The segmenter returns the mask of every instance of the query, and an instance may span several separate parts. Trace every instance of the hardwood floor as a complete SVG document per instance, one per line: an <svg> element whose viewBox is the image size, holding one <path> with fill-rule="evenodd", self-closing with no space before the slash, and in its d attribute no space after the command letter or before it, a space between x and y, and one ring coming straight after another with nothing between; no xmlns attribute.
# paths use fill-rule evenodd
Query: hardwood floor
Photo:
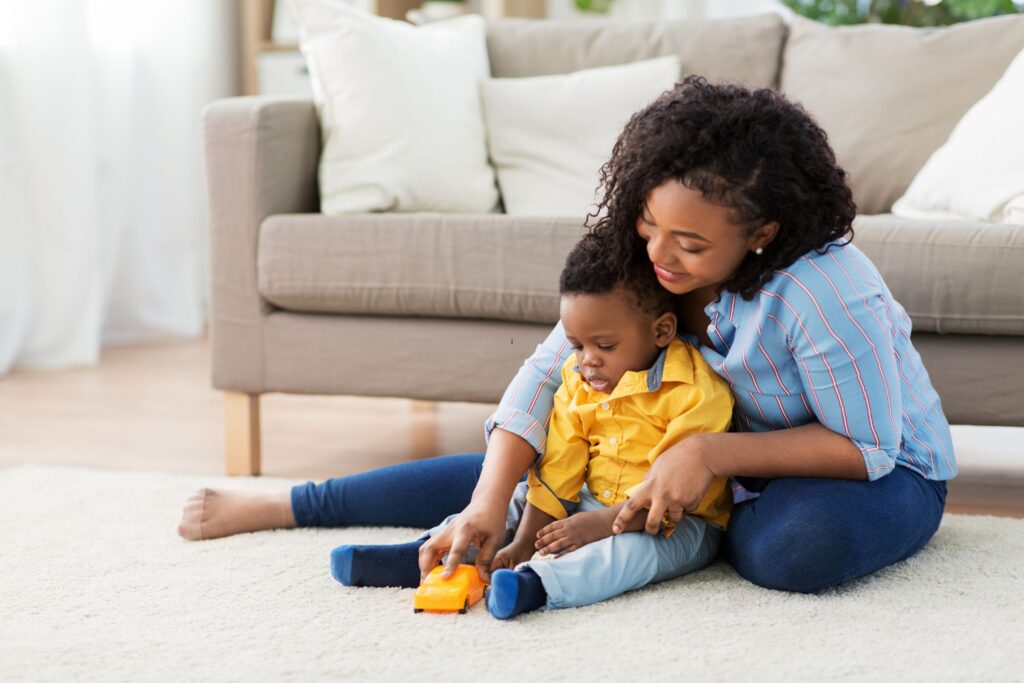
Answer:
<svg viewBox="0 0 1024 683"><path fill-rule="evenodd" d="M0 468L29 463L219 475L224 473L223 397L209 382L209 351L206 342L185 343L105 349L100 366L66 371L17 371L0 380ZM321 479L442 453L481 451L484 446L482 424L494 406L478 404L431 404L400 399L269 394L262 397L263 474L267 476Z"/></svg>
<svg viewBox="0 0 1024 683"><path fill-rule="evenodd" d="M17 371L0 379L0 469L28 463L133 470L150 470L199 475L222 475L224 470L223 395L209 386L209 348L203 341L157 345L107 348L98 367L61 371ZM411 459L446 453L481 451L484 447L482 425L494 405L449 403L431 404L400 399L268 394L262 398L263 475L316 480L358 472ZM1024 480L989 476L956 478L950 485L949 512L1024 516Z"/></svg>

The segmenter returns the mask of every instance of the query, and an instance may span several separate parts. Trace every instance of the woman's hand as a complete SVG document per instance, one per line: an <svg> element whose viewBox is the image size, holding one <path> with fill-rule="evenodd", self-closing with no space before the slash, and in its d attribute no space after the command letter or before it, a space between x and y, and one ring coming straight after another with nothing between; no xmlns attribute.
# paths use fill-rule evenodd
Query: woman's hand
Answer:
<svg viewBox="0 0 1024 683"><path fill-rule="evenodd" d="M623 532L632 518L645 508L649 509L644 530L651 535L658 534L662 523L665 519L678 523L682 518L685 511L695 510L703 499L715 476L705 460L706 434L698 434L689 437L668 449L655 460L642 486L626 501L612 525L613 532L618 534Z"/></svg>
<svg viewBox="0 0 1024 683"><path fill-rule="evenodd" d="M504 540L506 528L507 504L489 504L485 501L473 501L447 526L436 536L431 538L420 547L418 560L421 573L421 579L436 567L446 552L448 553L443 574L444 578L450 577L461 563L470 545L475 545L478 549L476 566L482 579L488 582L492 562L499 545Z"/></svg>

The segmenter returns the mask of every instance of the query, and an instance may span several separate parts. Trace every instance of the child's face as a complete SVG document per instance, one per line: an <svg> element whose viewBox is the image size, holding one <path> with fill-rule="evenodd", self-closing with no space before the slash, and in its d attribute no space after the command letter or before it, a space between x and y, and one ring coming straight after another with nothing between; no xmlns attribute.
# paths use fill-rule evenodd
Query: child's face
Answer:
<svg viewBox="0 0 1024 683"><path fill-rule="evenodd" d="M661 349L668 345L675 335L676 319L672 312L656 316L639 311L626 295L617 289L607 294L582 294L566 295L561 298L560 314L567 338L575 350L580 373L593 390L611 394L625 372L646 370L654 363Z"/></svg>
<svg viewBox="0 0 1024 683"><path fill-rule="evenodd" d="M637 232L647 243L647 252L661 285L675 294L683 294L707 289L712 290L733 276L745 257L758 247L767 247L779 227L774 223L769 223L752 232L731 222L728 209L705 199L699 191L690 189L675 179L669 179L651 191L637 224Z"/></svg>

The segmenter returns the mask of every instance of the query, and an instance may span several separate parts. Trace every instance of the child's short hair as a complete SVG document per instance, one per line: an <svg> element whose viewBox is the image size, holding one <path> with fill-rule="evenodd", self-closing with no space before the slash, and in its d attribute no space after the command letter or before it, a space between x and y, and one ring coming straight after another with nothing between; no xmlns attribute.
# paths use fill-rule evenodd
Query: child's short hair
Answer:
<svg viewBox="0 0 1024 683"><path fill-rule="evenodd" d="M614 146L610 159L601 169L602 198L597 209L586 221L620 259L619 268L647 260L645 246L635 227L648 193L668 179L675 179L729 210L734 223L750 231L772 221L780 223L777 235L762 256L747 255L732 278L721 286L749 300L780 268L785 268L812 249L822 250L831 242L851 233L856 207L843 170L839 167L824 131L803 108L772 89L752 89L730 84L710 84L700 76L689 76L630 118Z"/></svg>
<svg viewBox="0 0 1024 683"><path fill-rule="evenodd" d="M660 285L649 262L645 267L639 264L622 272L608 257L608 251L602 243L591 235L586 235L574 248L568 256L559 281L560 295L591 294L608 294L620 287L639 311L655 316L675 309L675 296Z"/></svg>

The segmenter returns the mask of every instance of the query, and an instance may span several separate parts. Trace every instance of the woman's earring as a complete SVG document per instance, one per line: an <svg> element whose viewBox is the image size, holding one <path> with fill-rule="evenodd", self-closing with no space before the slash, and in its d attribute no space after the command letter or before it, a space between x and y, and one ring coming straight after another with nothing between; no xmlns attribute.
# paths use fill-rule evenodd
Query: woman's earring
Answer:
<svg viewBox="0 0 1024 683"><path fill-rule="evenodd" d="M757 247L754 251L755 254L759 256L763 254L764 249L761 247Z"/></svg>

